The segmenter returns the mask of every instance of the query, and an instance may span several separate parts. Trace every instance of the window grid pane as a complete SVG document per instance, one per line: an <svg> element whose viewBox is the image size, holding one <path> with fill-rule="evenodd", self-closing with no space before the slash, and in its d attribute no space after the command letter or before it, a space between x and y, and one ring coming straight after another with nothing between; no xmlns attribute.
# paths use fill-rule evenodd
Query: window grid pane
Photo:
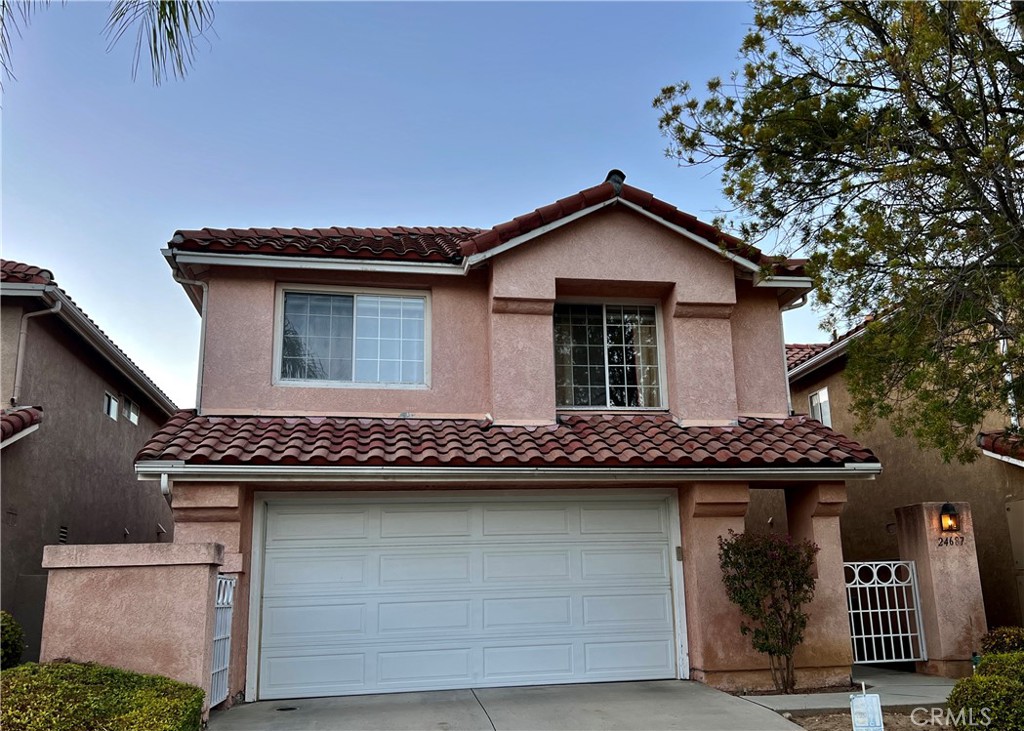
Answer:
<svg viewBox="0 0 1024 731"><path fill-rule="evenodd" d="M285 379L342 381L348 382L422 384L425 380L425 297L296 293L289 292L285 294L281 374Z"/></svg>
<svg viewBox="0 0 1024 731"><path fill-rule="evenodd" d="M657 347L656 314L654 307L638 305L589 305L564 304L555 306L554 323L556 381L556 401L559 406L586 407L648 408L661 406L660 377Z"/></svg>

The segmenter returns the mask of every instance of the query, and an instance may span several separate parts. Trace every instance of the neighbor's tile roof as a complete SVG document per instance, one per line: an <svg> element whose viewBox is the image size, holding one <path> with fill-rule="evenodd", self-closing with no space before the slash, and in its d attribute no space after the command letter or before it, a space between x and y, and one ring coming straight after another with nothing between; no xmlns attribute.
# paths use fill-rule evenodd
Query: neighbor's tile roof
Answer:
<svg viewBox="0 0 1024 731"><path fill-rule="evenodd" d="M815 343L811 344L786 344L786 350L787 368L791 369L803 363L828 348L833 343Z"/></svg>
<svg viewBox="0 0 1024 731"><path fill-rule="evenodd" d="M3 259L0 262L0 281L5 282L31 284L48 284L53 283L53 275L49 270L15 261Z"/></svg>
<svg viewBox="0 0 1024 731"><path fill-rule="evenodd" d="M0 416L0 433L2 440L6 440L34 425L41 423L44 414L40 409L32 407L23 407L15 409L5 409Z"/></svg>
<svg viewBox="0 0 1024 731"><path fill-rule="evenodd" d="M878 462L870 450L803 415L781 419L742 418L737 426L680 426L668 415L571 415L550 426L499 426L483 420L459 419L444 420L326 417L200 416L190 409L176 414L149 440L135 458L140 461L173 460L191 464L258 465L440 467L519 467L542 466L587 467L816 467Z"/></svg>
<svg viewBox="0 0 1024 731"><path fill-rule="evenodd" d="M977 443L980 448L996 454L1017 459L1024 459L1024 435L1005 431L991 431L978 434Z"/></svg>
<svg viewBox="0 0 1024 731"><path fill-rule="evenodd" d="M806 261L767 256L758 249L633 186L623 185L618 193L610 182L605 182L485 230L463 227L318 228L312 229L286 228L206 229L177 231L169 244L176 250L279 255L302 255L339 258L365 258L459 263L466 257L491 250L511 240L592 206L617 198L630 202L664 221L703 238L729 252L760 266L770 266L778 275L803 276Z"/></svg>

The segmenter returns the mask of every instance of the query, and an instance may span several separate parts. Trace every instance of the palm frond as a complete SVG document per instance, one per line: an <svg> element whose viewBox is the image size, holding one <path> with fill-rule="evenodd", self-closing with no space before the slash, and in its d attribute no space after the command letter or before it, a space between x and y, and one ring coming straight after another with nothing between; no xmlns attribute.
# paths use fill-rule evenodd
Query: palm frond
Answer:
<svg viewBox="0 0 1024 731"><path fill-rule="evenodd" d="M109 52L128 31L134 29L136 36L131 78L136 78L144 46L148 48L154 85L158 85L168 77L183 78L194 62L198 42L213 25L214 12L211 0L115 0L104 31L108 40Z"/></svg>

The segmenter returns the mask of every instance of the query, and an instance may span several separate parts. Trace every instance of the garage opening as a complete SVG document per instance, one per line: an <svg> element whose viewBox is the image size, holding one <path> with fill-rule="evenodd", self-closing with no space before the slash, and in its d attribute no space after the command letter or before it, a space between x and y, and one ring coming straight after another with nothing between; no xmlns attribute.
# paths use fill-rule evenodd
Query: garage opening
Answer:
<svg viewBox="0 0 1024 731"><path fill-rule="evenodd" d="M682 602L674 594L674 549L679 524L669 496L637 490L629 495L508 493L493 496L459 493L412 497L269 498L264 511L258 698L273 699L458 688L672 678L681 677L676 628Z"/></svg>

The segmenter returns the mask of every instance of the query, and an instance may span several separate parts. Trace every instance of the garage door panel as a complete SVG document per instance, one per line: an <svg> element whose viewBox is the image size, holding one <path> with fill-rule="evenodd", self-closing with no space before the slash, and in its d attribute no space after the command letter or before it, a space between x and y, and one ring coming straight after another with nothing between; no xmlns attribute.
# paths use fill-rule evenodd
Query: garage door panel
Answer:
<svg viewBox="0 0 1024 731"><path fill-rule="evenodd" d="M536 535L557 536L569 536L570 512L566 507L538 506L533 508L525 507L483 508L483 535L488 536L532 536Z"/></svg>
<svg viewBox="0 0 1024 731"><path fill-rule="evenodd" d="M604 534L629 534L642 535L649 539L653 536L666 536L665 513L659 506L625 507L620 504L582 507L581 512L581 535Z"/></svg>
<svg viewBox="0 0 1024 731"><path fill-rule="evenodd" d="M270 504L266 523L276 523L277 533L265 543L258 696L266 699L523 684L675 678L675 648L667 499L653 496L597 501L568 497L552 500L449 498L390 504L355 504L343 498L297 509L293 503ZM345 542L331 535L327 525L354 534L352 515L365 516L365 538ZM310 538L300 538L302 516L319 516ZM331 523L335 512L345 519ZM613 521L618 510L624 523Z"/></svg>
<svg viewBox="0 0 1024 731"><path fill-rule="evenodd" d="M564 628L572 625L573 605L572 596L542 596L538 597L503 597L483 600L483 629L504 632L512 629L521 630L548 628Z"/></svg>
<svg viewBox="0 0 1024 731"><path fill-rule="evenodd" d="M668 582L670 577L667 547L654 547L645 549L633 549L583 550L582 555L582 578L586 580L609 581L607 580L626 581L646 580L653 579Z"/></svg>
<svg viewBox="0 0 1024 731"><path fill-rule="evenodd" d="M276 511L268 517L267 532L267 547L276 547L298 542L305 543L324 541L339 542L354 539L364 539L368 537L369 511L365 509L355 510L333 510L328 512L307 508L293 508Z"/></svg>
<svg viewBox="0 0 1024 731"><path fill-rule="evenodd" d="M388 538L459 537L467 537L471 535L471 516L469 508L447 509L440 508L423 509L420 505L402 509L382 509L380 538Z"/></svg>

